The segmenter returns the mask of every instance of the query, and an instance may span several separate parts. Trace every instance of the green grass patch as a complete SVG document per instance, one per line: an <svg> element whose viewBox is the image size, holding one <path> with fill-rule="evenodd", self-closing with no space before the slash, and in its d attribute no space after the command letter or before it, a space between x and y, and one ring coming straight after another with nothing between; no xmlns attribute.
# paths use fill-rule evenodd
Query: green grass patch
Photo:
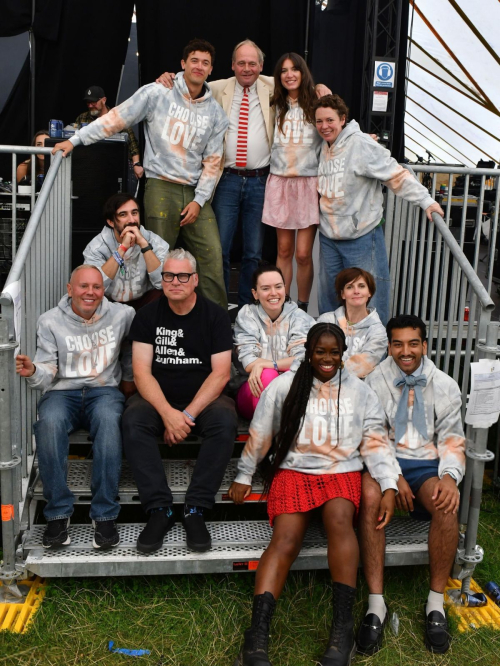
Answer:
<svg viewBox="0 0 500 666"><path fill-rule="evenodd" d="M231 666L241 644L243 630L249 625L254 577L250 574L90 579L51 579L46 597L29 632L24 635L0 633L0 665L19 666L81 666L135 663L156 666ZM428 567L403 567L386 569L386 598L392 612L397 612L400 621L399 636L394 636L390 629L386 630L383 649L371 659L356 655L354 665L392 666L397 665L500 666L500 631L481 629L463 634L455 630L451 649L445 656L432 656L423 646L423 606L428 590ZM331 590L328 572L299 572L290 575L272 625L270 655L273 666L312 666L321 657L329 631L331 616ZM500 528L500 504L492 490L485 491L478 541L486 551L485 561L477 568L475 579L483 585L489 580L500 582L500 553L498 547ZM150 649L151 656L136 658L108 653L108 640L114 640L116 647ZM365 606L367 591L360 574L356 618L360 620Z"/></svg>

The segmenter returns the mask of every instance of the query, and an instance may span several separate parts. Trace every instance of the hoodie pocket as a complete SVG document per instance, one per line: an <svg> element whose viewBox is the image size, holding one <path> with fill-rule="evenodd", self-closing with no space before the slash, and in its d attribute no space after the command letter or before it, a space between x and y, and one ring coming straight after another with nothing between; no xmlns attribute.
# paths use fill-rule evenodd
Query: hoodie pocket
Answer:
<svg viewBox="0 0 500 666"><path fill-rule="evenodd" d="M355 218L352 216L341 216L333 215L330 219L330 224L335 238L347 240L358 236L357 226L355 222Z"/></svg>

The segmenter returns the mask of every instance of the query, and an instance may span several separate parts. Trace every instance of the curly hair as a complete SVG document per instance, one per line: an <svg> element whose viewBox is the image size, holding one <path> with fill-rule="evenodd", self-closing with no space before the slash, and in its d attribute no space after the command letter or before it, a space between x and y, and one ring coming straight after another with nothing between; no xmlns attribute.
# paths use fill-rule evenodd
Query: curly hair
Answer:
<svg viewBox="0 0 500 666"><path fill-rule="evenodd" d="M314 114L318 108L330 108L338 113L339 118L341 119L345 116L345 126L349 121L349 109L344 100L340 96L336 94L327 95L315 100L313 107Z"/></svg>
<svg viewBox="0 0 500 666"><path fill-rule="evenodd" d="M289 107L287 99L288 93L281 81L281 73L285 60L289 59L301 74L301 83L299 91L298 102L303 111L305 120L309 123L314 124L314 115L313 106L316 98L314 88L314 80L304 59L299 54L292 52L283 54L276 64L274 71L275 90L272 98L270 104L276 108L279 132L282 132L284 120Z"/></svg>

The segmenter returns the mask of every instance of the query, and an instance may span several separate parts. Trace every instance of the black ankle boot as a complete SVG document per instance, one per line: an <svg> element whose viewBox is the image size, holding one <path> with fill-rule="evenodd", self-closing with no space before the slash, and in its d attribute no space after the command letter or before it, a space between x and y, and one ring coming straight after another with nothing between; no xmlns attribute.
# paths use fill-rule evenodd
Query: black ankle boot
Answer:
<svg viewBox="0 0 500 666"><path fill-rule="evenodd" d="M276 603L274 596L269 592L264 592L266 593L254 596L252 618L252 625L245 633L244 644L233 666L271 666L268 656L268 648L269 630Z"/></svg>
<svg viewBox="0 0 500 666"><path fill-rule="evenodd" d="M333 620L327 648L320 662L320 666L350 666L352 658L356 651L356 645L354 639L354 623L352 613L356 593L356 589L344 584L338 583L333 583Z"/></svg>

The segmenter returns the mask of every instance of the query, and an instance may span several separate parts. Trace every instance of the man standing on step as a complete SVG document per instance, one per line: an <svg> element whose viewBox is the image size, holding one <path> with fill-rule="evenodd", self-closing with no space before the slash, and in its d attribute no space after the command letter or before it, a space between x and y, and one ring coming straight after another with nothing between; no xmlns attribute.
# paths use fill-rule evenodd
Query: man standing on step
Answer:
<svg viewBox="0 0 500 666"><path fill-rule="evenodd" d="M396 508L410 512L414 510L414 499L428 513L431 521L428 540L430 575L430 591L424 608L425 622L425 644L432 653L445 653L451 643L443 605L444 590L452 568L459 537L457 514L460 499L458 487L465 470L465 441L461 417L462 398L458 385L451 377L439 370L427 356L426 328L422 319L412 315L401 315L390 320L387 326L389 356L365 380L378 396L386 416L386 422L399 466L398 494L396 498ZM385 531L374 529L379 519L380 489L367 472L362 477L362 495L360 517L358 524L364 572L370 593L368 610L359 630L357 640L358 651L371 655L380 648L383 629L389 615L383 596L383 577L385 546Z"/></svg>
<svg viewBox="0 0 500 666"><path fill-rule="evenodd" d="M198 278L195 258L182 248L167 253L162 274L164 296L138 311L129 335L133 343L133 371L139 393L131 398L125 409L123 423L124 452L131 466L143 508L148 515L148 522L136 541L138 550L145 553L154 552L162 547L164 537L175 523L172 507L173 497L167 482L158 443L159 437L170 446L181 443L192 433L202 436L201 447L186 495L183 516L187 544L190 549L202 552L211 548L211 538L204 521L204 510L212 508L233 449L237 426L237 419L233 400L222 393L230 377L232 334L227 311L195 292Z"/></svg>
<svg viewBox="0 0 500 666"><path fill-rule="evenodd" d="M37 325L37 348L34 362L24 354L16 357L16 371L26 379L30 388L45 391L38 404L38 419L34 424L39 468L46 505L43 513L48 523L43 536L44 548L70 544L68 528L73 511L74 497L68 487L66 478L69 443L68 434L79 428L89 429L93 452L90 515L94 528L94 548L109 548L120 543L115 521L121 509L117 499L122 457L120 423L126 397L135 391L133 380L130 345L125 343L135 312L131 307L108 301L104 296L103 277L95 266L82 265L74 269L66 293L57 306L41 315Z"/></svg>

